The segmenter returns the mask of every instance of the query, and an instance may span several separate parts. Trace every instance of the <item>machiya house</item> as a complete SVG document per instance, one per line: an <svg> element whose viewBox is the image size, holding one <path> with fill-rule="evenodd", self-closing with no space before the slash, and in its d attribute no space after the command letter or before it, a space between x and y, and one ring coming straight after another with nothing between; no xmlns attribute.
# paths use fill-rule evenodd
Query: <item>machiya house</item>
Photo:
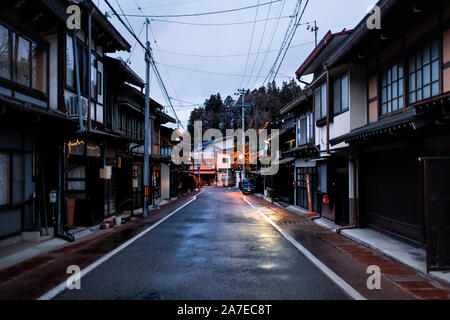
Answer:
<svg viewBox="0 0 450 320"><path fill-rule="evenodd" d="M299 69L296 76L301 80L304 75L314 73L313 81L306 87L311 91L294 106L299 117L299 130L302 130L302 105L309 101L313 108L313 143L318 150L316 157L302 157L297 162L315 162L313 175L317 174L321 215L343 226L372 228L417 246L427 248L427 270L444 270L450 268L450 206L448 188L450 184L450 5L445 1L387 1L380 1L382 28L378 30L367 29L367 15L351 32L345 31L335 34L329 33ZM296 181L301 184L301 174Z"/></svg>
<svg viewBox="0 0 450 320"><path fill-rule="evenodd" d="M142 179L142 152L145 96L142 92L143 82L123 61L106 56L117 51L130 51L130 46L126 41L91 1L81 1L81 29L75 32L66 28L68 1L40 1L2 1L0 13L0 238L10 237L25 231L37 231L55 226L56 234L71 241L70 235L65 234L66 226L92 225L100 222L107 216L141 205ZM161 124L176 122L164 112L162 106L152 100L153 144L153 182L156 191L158 179L163 173L155 168L167 166L168 150L172 146L161 138Z"/></svg>
<svg viewBox="0 0 450 320"><path fill-rule="evenodd" d="M66 188L64 152L68 137L76 141L76 132L81 128L71 118L70 102L77 89L74 84L74 54L67 51L70 40L79 50L79 66L82 71L79 88L84 99L82 105L89 115L89 121L83 120L89 128L102 128L104 117L103 101L104 97L102 59L104 54L122 50L129 50L130 46L89 0L80 2L83 14L82 29L77 35L66 29L67 16L66 11L69 1L7 1L0 3L0 123L0 238L7 237L25 231L39 230L50 225L57 225L57 235L64 235L60 228L66 211L65 193ZM98 144L90 144L93 154L98 155Z"/></svg>

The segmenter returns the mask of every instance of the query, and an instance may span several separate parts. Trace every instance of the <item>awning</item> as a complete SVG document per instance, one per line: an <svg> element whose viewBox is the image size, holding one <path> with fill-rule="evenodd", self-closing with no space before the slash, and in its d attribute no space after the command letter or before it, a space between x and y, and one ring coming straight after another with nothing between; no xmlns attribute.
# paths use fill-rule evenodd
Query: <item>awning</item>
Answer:
<svg viewBox="0 0 450 320"><path fill-rule="evenodd" d="M279 166L289 164L295 161L295 158L293 157L288 157L290 158L285 158L281 160L273 162L272 164L275 165L281 165Z"/></svg>

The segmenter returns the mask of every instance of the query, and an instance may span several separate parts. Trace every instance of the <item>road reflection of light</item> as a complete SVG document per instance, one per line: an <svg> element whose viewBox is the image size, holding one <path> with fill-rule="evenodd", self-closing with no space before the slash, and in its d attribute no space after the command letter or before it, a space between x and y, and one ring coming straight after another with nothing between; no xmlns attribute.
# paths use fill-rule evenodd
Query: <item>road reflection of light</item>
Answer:
<svg viewBox="0 0 450 320"><path fill-rule="evenodd" d="M274 264L264 264L266 265L262 265L258 266L262 269L266 269L267 270L275 268L277 266Z"/></svg>

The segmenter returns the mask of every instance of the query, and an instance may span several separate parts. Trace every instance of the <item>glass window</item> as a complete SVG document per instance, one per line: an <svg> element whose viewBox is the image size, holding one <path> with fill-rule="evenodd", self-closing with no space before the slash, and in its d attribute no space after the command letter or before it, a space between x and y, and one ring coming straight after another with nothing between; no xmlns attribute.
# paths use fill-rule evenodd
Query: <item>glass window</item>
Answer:
<svg viewBox="0 0 450 320"><path fill-rule="evenodd" d="M335 115L348 110L349 108L349 80L348 75L346 72L345 74L336 79L333 84L333 110Z"/></svg>
<svg viewBox="0 0 450 320"><path fill-rule="evenodd" d="M46 73L47 65L47 59L46 52L36 45L37 44L32 43L31 57L32 69L32 88L38 90L42 92L47 93L47 71Z"/></svg>
<svg viewBox="0 0 450 320"><path fill-rule="evenodd" d="M312 142L312 130L313 126L312 122L313 120L312 113L307 113L307 114L300 116L297 121L297 146L301 146Z"/></svg>
<svg viewBox="0 0 450 320"><path fill-rule="evenodd" d="M326 82L319 87L315 89L315 104L316 120L320 120L325 118L327 115L327 89Z"/></svg>
<svg viewBox="0 0 450 320"><path fill-rule="evenodd" d="M91 98L96 100L97 92L97 70L95 66L96 64L96 56L93 54L91 54Z"/></svg>
<svg viewBox="0 0 450 320"><path fill-rule="evenodd" d="M67 35L66 40L66 85L75 88L75 68L74 55L73 40L71 36Z"/></svg>
<svg viewBox="0 0 450 320"><path fill-rule="evenodd" d="M75 165L76 166L71 166L71 167L68 172L68 190L71 191L85 191L86 187L86 181L85 183L86 175L85 166L81 166Z"/></svg>
<svg viewBox="0 0 450 320"><path fill-rule="evenodd" d="M4 78L10 79L11 77L10 55L9 34L9 30L3 26L1 24L0 26L0 76Z"/></svg>
<svg viewBox="0 0 450 320"><path fill-rule="evenodd" d="M320 120L322 118L321 115L321 107L320 109L321 103L321 91L320 87L315 89L315 116L316 120Z"/></svg>
<svg viewBox="0 0 450 320"><path fill-rule="evenodd" d="M344 111L349 109L349 79L348 74L345 74L341 79L341 111Z"/></svg>
<svg viewBox="0 0 450 320"><path fill-rule="evenodd" d="M30 86L31 77L30 72L31 72L30 49L30 42L22 37L17 35L15 46L15 66L16 76L15 78L17 82L25 86Z"/></svg>
<svg viewBox="0 0 450 320"><path fill-rule="evenodd" d="M0 153L0 205L5 205L10 203L10 171L11 173L10 166L10 157L8 153Z"/></svg>
<svg viewBox="0 0 450 320"><path fill-rule="evenodd" d="M410 59L409 68L409 103L414 103L440 94L440 71L439 67L440 63L439 44L438 39L429 44L425 45L422 49L418 50Z"/></svg>
<svg viewBox="0 0 450 320"><path fill-rule="evenodd" d="M325 83L321 86L321 117L324 118L327 116L327 87Z"/></svg>
<svg viewBox="0 0 450 320"><path fill-rule="evenodd" d="M404 89L403 66L401 65L395 65L390 68L384 71L382 75L381 88L381 114L384 115L398 110L404 108L404 94L403 87Z"/></svg>
<svg viewBox="0 0 450 320"><path fill-rule="evenodd" d="M333 106L334 114L337 114L341 112L341 81L340 79L336 79L333 84Z"/></svg>
<svg viewBox="0 0 450 320"><path fill-rule="evenodd" d="M101 105L96 105L96 121L102 123L103 123L104 119L103 121L103 106Z"/></svg>

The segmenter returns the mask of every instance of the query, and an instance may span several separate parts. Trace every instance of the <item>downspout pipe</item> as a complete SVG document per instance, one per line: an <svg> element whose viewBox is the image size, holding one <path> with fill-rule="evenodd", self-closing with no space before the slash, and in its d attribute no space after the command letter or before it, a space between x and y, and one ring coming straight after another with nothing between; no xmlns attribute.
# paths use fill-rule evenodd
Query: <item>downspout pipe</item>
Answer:
<svg viewBox="0 0 450 320"><path fill-rule="evenodd" d="M87 121L88 131L91 132L92 128L91 117L92 117L91 113L91 109L92 101L91 103L92 95L92 61L92 17L93 9L91 9L90 11L89 9L88 22L88 62L89 60L88 67L89 65L88 74L88 100Z"/></svg>
<svg viewBox="0 0 450 320"><path fill-rule="evenodd" d="M83 122L83 118L81 102L81 95L80 82L79 61L77 44L76 39L76 29L74 29L73 34L73 47L74 57L75 67L76 79L77 101L78 110L79 130L75 133L79 134L84 132L85 130Z"/></svg>
<svg viewBox="0 0 450 320"><path fill-rule="evenodd" d="M62 149L60 145L58 148L58 194L57 215L57 219L54 232L55 236L56 237L70 242L74 242L75 240L74 236L62 230L61 226L62 224L62 173L63 175L62 168L62 163L63 159L62 154Z"/></svg>
<svg viewBox="0 0 450 320"><path fill-rule="evenodd" d="M326 142L327 144L326 149L327 153L330 153L329 133L330 121L330 72L327 66L326 73L326 83L327 91L326 96L327 102L327 113L326 132L326 137L327 135Z"/></svg>

